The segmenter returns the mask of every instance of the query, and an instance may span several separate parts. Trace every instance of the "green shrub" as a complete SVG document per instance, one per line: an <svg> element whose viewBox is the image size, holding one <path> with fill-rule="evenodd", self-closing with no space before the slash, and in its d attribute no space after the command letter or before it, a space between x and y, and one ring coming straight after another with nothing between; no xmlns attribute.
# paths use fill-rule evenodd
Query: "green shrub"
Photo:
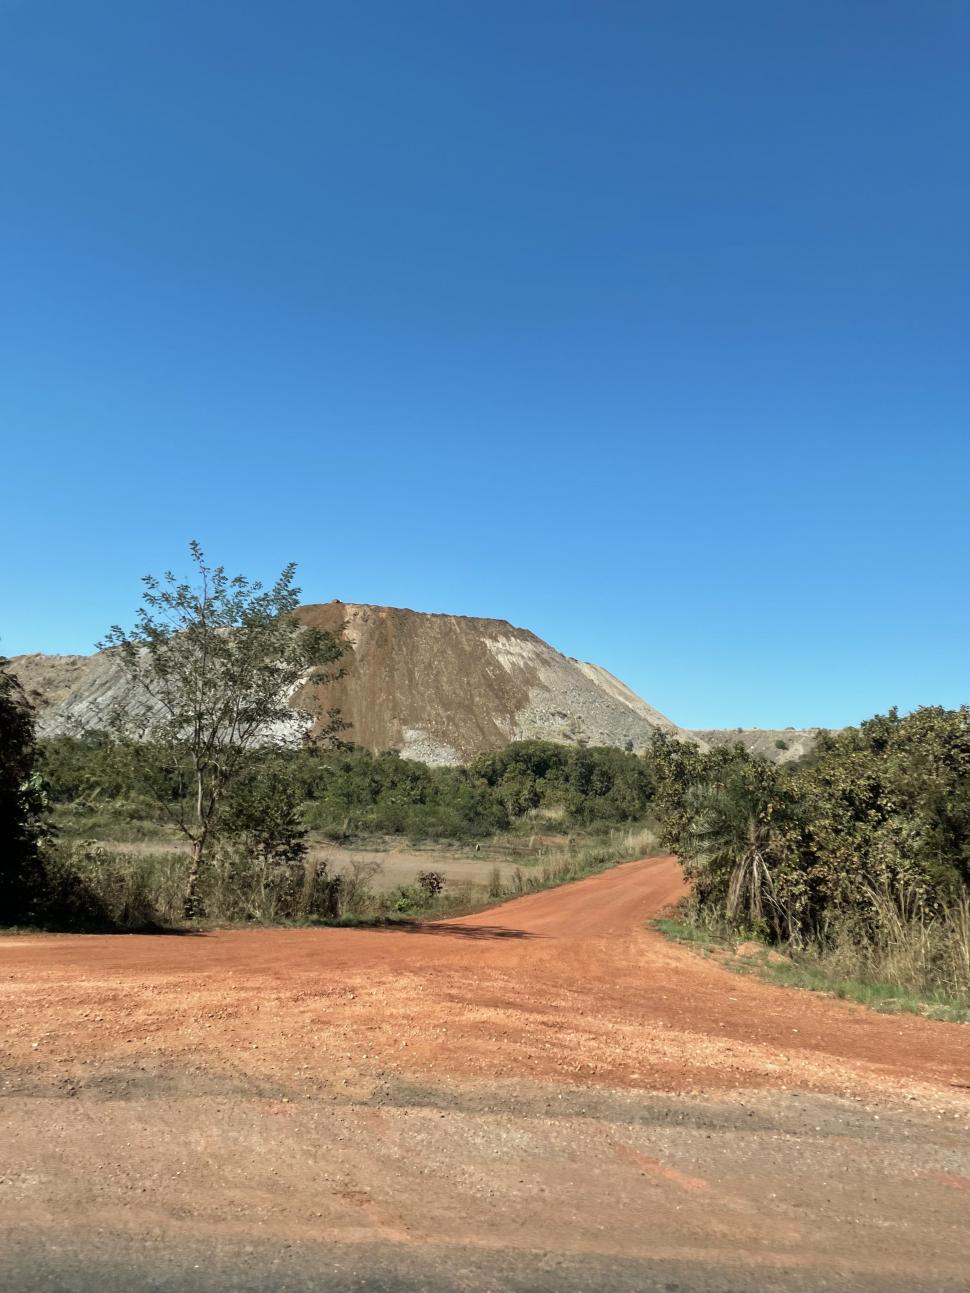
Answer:
<svg viewBox="0 0 970 1293"><path fill-rule="evenodd" d="M439 872L430 870L419 873L416 878L416 883L428 899L437 897L443 890L445 886L445 877Z"/></svg>
<svg viewBox="0 0 970 1293"><path fill-rule="evenodd" d="M834 959L850 974L875 976L916 989L952 991L960 975L970 972L965 937L970 887L970 707L949 711L933 706L901 718L895 710L838 733L821 733L811 761L779 769L735 744L704 753L658 735L650 752L657 778L656 806L664 843L679 854L693 883L695 904L703 915L810 952L816 960Z"/></svg>
<svg viewBox="0 0 970 1293"><path fill-rule="evenodd" d="M7 662L0 656L0 924L33 918L42 897L41 889L42 875L38 851L42 830L43 791L37 769L38 759L32 710L17 680L7 667Z"/></svg>

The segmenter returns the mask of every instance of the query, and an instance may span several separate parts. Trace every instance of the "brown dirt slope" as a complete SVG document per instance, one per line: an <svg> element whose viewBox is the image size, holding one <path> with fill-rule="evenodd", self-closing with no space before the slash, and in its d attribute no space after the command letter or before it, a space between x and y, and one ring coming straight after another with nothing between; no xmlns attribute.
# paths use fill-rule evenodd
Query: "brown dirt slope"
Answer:
<svg viewBox="0 0 970 1293"><path fill-rule="evenodd" d="M335 631L343 629L350 649L344 661L345 676L331 686L304 690L295 695L293 705L320 714L336 705L351 726L348 736L356 743L377 752L392 749L429 763L458 763L526 737L644 749L657 729L677 734L680 729L605 671L565 657L532 633L499 620L422 613L401 609L334 602L300 608L305 623ZM20 656L11 663L39 708L41 731L52 734L71 732L77 725L96 726L111 705L124 699L124 680L110 653L87 657Z"/></svg>
<svg viewBox="0 0 970 1293"><path fill-rule="evenodd" d="M83 683L92 666L93 656L33 653L14 657L10 663L32 705L42 718L47 711L55 710L72 696Z"/></svg>
<svg viewBox="0 0 970 1293"><path fill-rule="evenodd" d="M797 757L811 747L814 735L802 731L686 732L602 667L566 657L532 633L504 621L335 602L300 608L305 623L345 634L350 649L344 661L345 676L331 686L298 691L293 704L319 715L336 706L351 725L349 739L375 752L392 749L428 763L459 763L518 739L533 738L643 750L657 730L705 745L737 740L777 763ZM88 656L19 655L11 664L38 710L42 733L59 734L98 725L111 706L124 699L124 680L110 653Z"/></svg>
<svg viewBox="0 0 970 1293"><path fill-rule="evenodd" d="M421 613L408 610L336 603L301 608L301 619L317 627L337 630L343 623L350 650L345 661L347 676L326 691L351 725L352 739L374 750L393 749L428 762L463 762L484 751L500 748L512 740L532 737L644 748L657 728L677 733L677 727L629 692L627 697L616 695L575 661L563 656L532 633L503 621Z"/></svg>

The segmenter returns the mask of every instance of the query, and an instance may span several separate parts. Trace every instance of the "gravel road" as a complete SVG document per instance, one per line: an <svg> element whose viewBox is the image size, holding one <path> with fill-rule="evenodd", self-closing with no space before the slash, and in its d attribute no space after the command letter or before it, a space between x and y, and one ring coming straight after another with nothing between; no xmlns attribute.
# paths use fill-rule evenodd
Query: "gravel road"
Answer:
<svg viewBox="0 0 970 1293"><path fill-rule="evenodd" d="M20 936L0 939L0 1126L0 1285L13 1291L215 1290L469 1290L681 1290L953 1290L970 1288L970 1029L860 1007L739 977L648 930L645 922L684 890L673 858L641 861L467 918L404 930L260 930L177 936Z"/></svg>

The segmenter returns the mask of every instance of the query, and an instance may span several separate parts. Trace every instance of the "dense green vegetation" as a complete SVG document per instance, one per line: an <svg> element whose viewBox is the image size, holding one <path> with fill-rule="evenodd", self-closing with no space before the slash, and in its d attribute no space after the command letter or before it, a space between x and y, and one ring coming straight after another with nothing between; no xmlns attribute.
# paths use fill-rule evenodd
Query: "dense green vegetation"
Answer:
<svg viewBox="0 0 970 1293"><path fill-rule="evenodd" d="M254 849L308 827L337 842L382 834L401 835L411 840L475 841L509 829L535 811L571 826L615 825L643 820L650 808L653 786L649 765L637 755L612 749L578 749L541 741L522 741L461 767L432 767L389 752L376 756L359 749L332 750L315 744L299 750L271 749L253 751L222 803L217 831L222 835L247 835ZM123 840L155 838L171 823L184 788L164 749L141 745L136 757L105 734L50 739L42 743L42 765L57 824L65 835Z"/></svg>
<svg viewBox="0 0 970 1293"><path fill-rule="evenodd" d="M252 750L225 793L196 886L197 914L209 920L333 920L386 919L466 910L473 900L467 885L449 885L443 894L432 880L386 891L375 884L376 865L355 863L333 874L311 843L378 845L388 836L412 843L467 844L503 836L506 855L517 838L523 868L519 882L496 875L488 891L494 899L575 875L651 846L652 836L617 829L643 823L650 806L651 782L646 763L635 755L610 749L576 749L530 740L514 744L467 767L432 767L397 756L315 744L299 750L271 748ZM60 924L127 928L179 922L190 862L176 847L180 835L173 823L192 806L178 804L186 790L164 747L143 743L135 749L103 732L42 741L39 761L57 839L48 848L48 878ZM530 851L527 841L543 829L563 842Z"/></svg>
<svg viewBox="0 0 970 1293"><path fill-rule="evenodd" d="M39 841L42 833L41 820L42 795L40 780L37 774L37 753L32 712L15 677L9 671L6 660L0 658L0 919L15 920L29 917L38 899Z"/></svg>
<svg viewBox="0 0 970 1293"><path fill-rule="evenodd" d="M800 765L775 767L746 753L739 745L705 753L658 736L651 752L656 782L655 808L664 844L678 853L694 886L689 914L693 923L755 936L786 947L791 955L844 981L879 981L958 1002L970 997L970 711L967 706L955 711L925 707L904 718L894 711L838 733L821 735L813 755Z"/></svg>

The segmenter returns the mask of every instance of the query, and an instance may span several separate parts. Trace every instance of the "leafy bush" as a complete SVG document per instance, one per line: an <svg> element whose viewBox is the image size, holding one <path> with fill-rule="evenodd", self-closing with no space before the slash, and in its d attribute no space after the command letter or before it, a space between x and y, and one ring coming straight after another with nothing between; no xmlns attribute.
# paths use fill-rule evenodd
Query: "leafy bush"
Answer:
<svg viewBox="0 0 970 1293"><path fill-rule="evenodd" d="M649 808L653 792L651 764L633 753L610 748L572 748L552 742L534 740L514 742L498 753L480 756L470 768L490 786L512 819L542 807L562 807L571 821L586 825L601 822L617 823L642 819Z"/></svg>
<svg viewBox="0 0 970 1293"><path fill-rule="evenodd" d="M37 772L37 754L32 710L17 680L0 657L0 924L29 918L41 896L38 845L41 834L42 787Z"/></svg>
<svg viewBox="0 0 970 1293"><path fill-rule="evenodd" d="M416 883L428 898L435 898L443 891L445 884L445 877L439 872L430 870L419 873L416 878Z"/></svg>
<svg viewBox="0 0 970 1293"><path fill-rule="evenodd" d="M963 945L953 931L963 927L955 914L964 911L970 882L970 709L923 708L903 718L894 710L836 734L821 733L813 760L799 767L776 767L748 753L741 745L719 747L706 753L658 735L650 752L657 781L656 807L664 843L679 854L693 883L698 909L733 926L805 946L855 948L873 964L891 954L897 962L918 952L938 982L943 974L941 957L927 949L946 946L959 963ZM912 983L930 972L912 970L907 976Z"/></svg>
<svg viewBox="0 0 970 1293"><path fill-rule="evenodd" d="M307 828L301 814L297 788L286 774L286 767L276 758L254 763L239 777L230 790L220 823L220 836L233 842L248 857L266 866L291 866L304 861L307 851Z"/></svg>

